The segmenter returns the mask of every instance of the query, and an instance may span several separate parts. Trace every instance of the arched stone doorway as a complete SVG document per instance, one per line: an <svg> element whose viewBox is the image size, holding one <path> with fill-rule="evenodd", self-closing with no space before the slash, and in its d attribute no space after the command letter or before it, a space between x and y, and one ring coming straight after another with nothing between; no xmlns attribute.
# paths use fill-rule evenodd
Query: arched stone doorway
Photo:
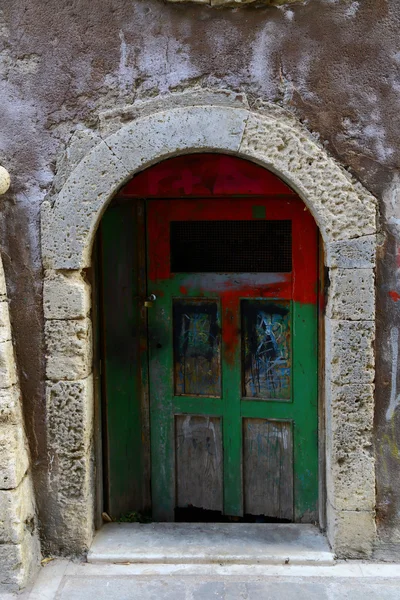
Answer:
<svg viewBox="0 0 400 600"><path fill-rule="evenodd" d="M91 253L94 236L104 210L116 191L137 172L170 156L196 152L220 152L237 155L257 163L277 174L301 197L315 219L322 237L329 283L323 356L325 365L324 394L326 411L327 517L328 536L336 553L342 556L361 556L371 553L375 532L374 516L375 494L374 460L369 451L373 412L374 357L373 348L375 313L374 274L376 238L376 207L374 198L333 161L293 120L266 108L259 112L232 106L188 106L151 114L123 127L93 148L74 170L52 204L44 203L42 217L42 250L46 273L44 306L46 318L48 397L48 432L52 466L50 484L58 511L58 523L54 539L60 539L64 548L72 552L83 551L90 543L93 534L94 486L92 463L93 429L93 407L92 352L89 293L83 270L91 266Z"/></svg>

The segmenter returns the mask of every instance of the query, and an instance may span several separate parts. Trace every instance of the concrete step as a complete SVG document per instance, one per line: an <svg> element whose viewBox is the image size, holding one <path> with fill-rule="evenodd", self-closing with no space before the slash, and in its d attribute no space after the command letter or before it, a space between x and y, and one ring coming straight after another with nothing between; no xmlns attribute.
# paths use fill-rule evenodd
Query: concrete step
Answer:
<svg viewBox="0 0 400 600"><path fill-rule="evenodd" d="M334 556L324 535L314 525L286 524L205 523L155 523L149 524L127 523L111 523L105 525L96 535L88 555L88 563L128 564L133 563L191 564L208 563L237 564L249 564L334 565Z"/></svg>

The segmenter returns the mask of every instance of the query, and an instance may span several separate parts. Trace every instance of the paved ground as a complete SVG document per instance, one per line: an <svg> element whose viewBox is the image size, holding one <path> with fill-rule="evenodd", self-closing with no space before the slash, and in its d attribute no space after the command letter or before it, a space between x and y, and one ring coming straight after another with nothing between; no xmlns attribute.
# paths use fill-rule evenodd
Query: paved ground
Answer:
<svg viewBox="0 0 400 600"><path fill-rule="evenodd" d="M353 562L338 563L332 566L232 565L124 565L106 565L81 563L64 560L54 560L43 567L32 589L18 595L0 594L2 600L175 600L400 600L400 565Z"/></svg>

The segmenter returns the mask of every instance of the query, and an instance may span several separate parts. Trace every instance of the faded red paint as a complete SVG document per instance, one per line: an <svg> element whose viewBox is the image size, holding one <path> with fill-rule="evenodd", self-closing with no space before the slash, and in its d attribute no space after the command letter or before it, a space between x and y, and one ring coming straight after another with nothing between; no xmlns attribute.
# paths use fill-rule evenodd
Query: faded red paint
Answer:
<svg viewBox="0 0 400 600"><path fill-rule="evenodd" d="M190 197L257 196L275 195L294 196L294 192L276 176L259 166L246 160L226 155L208 154L194 154L169 159L149 168L135 176L128 184L121 189L119 195L126 197L155 197L173 198Z"/></svg>
<svg viewBox="0 0 400 600"><path fill-rule="evenodd" d="M257 165L233 157L212 155L194 155L168 160L138 175L122 191L124 196L158 197L148 202L148 227L150 256L148 274L150 281L156 282L175 278L170 269L170 222L175 221L255 220L265 211L265 218L269 220L291 219L292 223L292 272L276 274L276 281L266 274L259 274L250 286L245 276L229 274L223 280L210 277L199 291L200 296L217 294L220 299L224 325L222 333L225 360L234 365L240 337L240 302L242 298L270 298L292 300L301 303L316 303L318 298L317 273L317 230L315 222L299 197L275 176ZM190 281L178 289L184 297L190 292L191 286ZM196 273L195 280L199 281Z"/></svg>
<svg viewBox="0 0 400 600"><path fill-rule="evenodd" d="M396 302L400 300L400 295L397 291L393 290L391 290L390 292L389 290L389 295L394 302Z"/></svg>
<svg viewBox="0 0 400 600"><path fill-rule="evenodd" d="M243 296L253 296L257 294L268 297L278 294L282 298L289 298L302 303L316 303L317 299L316 277L317 261L317 232L315 223L309 212L304 210L304 205L298 197L284 200L273 198L257 199L257 207L264 205L266 218L270 220L292 219L293 271L291 275L283 274L287 286L281 284L279 290L271 286L257 290L253 287L248 290L235 286L235 291ZM173 277L170 271L170 221L211 220L253 220L253 203L251 198L240 199L162 200L153 200L148 203L148 228L152 259L149 265L149 277L151 281L164 280ZM232 288L231 282L228 288Z"/></svg>

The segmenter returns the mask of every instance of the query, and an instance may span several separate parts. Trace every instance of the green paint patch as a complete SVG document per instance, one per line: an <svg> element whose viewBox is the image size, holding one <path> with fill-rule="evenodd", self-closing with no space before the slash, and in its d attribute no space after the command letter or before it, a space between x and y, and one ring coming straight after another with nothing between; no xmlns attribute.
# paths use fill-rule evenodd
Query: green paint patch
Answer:
<svg viewBox="0 0 400 600"><path fill-rule="evenodd" d="M252 215L253 219L265 219L266 217L266 207L261 205L253 205L252 208Z"/></svg>

